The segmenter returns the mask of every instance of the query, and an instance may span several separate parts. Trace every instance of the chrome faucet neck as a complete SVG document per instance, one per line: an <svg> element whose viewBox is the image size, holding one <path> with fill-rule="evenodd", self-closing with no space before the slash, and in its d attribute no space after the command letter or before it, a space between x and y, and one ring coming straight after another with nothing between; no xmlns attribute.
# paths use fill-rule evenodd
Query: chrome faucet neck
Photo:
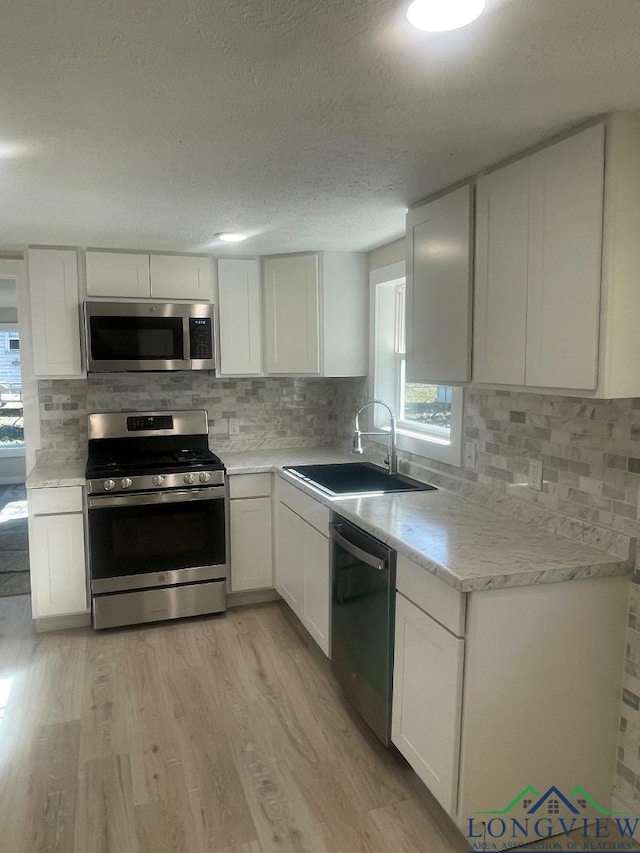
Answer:
<svg viewBox="0 0 640 853"><path fill-rule="evenodd" d="M359 454L363 453L361 438L362 435L378 435L385 434L378 431L374 432L364 432L360 430L359 421L359 417L362 412L368 408L377 404L384 406L388 410L390 421L389 444L389 453L387 463L390 473L394 474L397 473L396 432L396 416L393 407L387 402L381 399L376 398L363 404L356 412L355 417L353 447L353 452Z"/></svg>

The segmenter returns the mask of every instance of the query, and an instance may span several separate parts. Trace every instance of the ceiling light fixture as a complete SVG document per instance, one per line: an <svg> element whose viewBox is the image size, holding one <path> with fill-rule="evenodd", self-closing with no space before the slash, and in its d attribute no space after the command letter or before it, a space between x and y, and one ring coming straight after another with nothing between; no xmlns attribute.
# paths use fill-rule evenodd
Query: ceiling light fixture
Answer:
<svg viewBox="0 0 640 853"><path fill-rule="evenodd" d="M410 23L418 29L430 32L439 32L453 30L465 26L478 18L482 13L485 7L485 0L413 0L407 11L407 17Z"/></svg>
<svg viewBox="0 0 640 853"><path fill-rule="evenodd" d="M230 243L240 242L246 239L246 235L240 233L234 232L223 232L217 234L216 237L222 241Z"/></svg>

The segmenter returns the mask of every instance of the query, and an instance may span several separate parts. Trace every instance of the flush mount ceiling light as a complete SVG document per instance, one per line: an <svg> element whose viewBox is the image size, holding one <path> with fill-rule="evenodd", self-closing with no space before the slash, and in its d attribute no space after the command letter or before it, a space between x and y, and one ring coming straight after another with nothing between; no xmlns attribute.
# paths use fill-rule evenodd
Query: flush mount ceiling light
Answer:
<svg viewBox="0 0 640 853"><path fill-rule="evenodd" d="M219 240L230 243L240 242L246 239L246 235L240 233L234 232L223 232L216 235Z"/></svg>
<svg viewBox="0 0 640 853"><path fill-rule="evenodd" d="M439 32L457 29L470 23L479 17L485 8L485 0L413 0L407 11L407 17L410 23L418 29L430 32Z"/></svg>

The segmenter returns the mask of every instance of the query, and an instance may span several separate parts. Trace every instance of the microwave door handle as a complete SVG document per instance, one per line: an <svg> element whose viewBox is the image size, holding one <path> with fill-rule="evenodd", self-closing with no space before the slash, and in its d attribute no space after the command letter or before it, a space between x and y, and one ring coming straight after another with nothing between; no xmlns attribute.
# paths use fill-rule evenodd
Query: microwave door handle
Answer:
<svg viewBox="0 0 640 853"><path fill-rule="evenodd" d="M185 362L190 362L191 358L190 345L190 333L189 316L182 317L183 329L183 358Z"/></svg>

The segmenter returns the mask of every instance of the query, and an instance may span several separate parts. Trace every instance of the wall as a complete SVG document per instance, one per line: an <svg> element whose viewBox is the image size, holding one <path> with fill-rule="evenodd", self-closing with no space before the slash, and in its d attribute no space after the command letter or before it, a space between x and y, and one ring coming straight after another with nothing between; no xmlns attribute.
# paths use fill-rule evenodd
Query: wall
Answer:
<svg viewBox="0 0 640 853"><path fill-rule="evenodd" d="M204 373L131 374L96 376L75 380L39 380L38 387L42 451L61 451L81 456L86 453L88 413L121 410L207 409L210 421L210 446L218 453L234 450L334 444L345 431L338 415L344 398L348 400L351 386L360 388L362 380L342 379L300 379L271 377L256 379L215 379ZM240 436L228 436L228 418L239 418Z"/></svg>
<svg viewBox="0 0 640 853"><path fill-rule="evenodd" d="M374 249L368 254L369 270L379 269L397 262L406 261L406 241L404 237L403 238Z"/></svg>

